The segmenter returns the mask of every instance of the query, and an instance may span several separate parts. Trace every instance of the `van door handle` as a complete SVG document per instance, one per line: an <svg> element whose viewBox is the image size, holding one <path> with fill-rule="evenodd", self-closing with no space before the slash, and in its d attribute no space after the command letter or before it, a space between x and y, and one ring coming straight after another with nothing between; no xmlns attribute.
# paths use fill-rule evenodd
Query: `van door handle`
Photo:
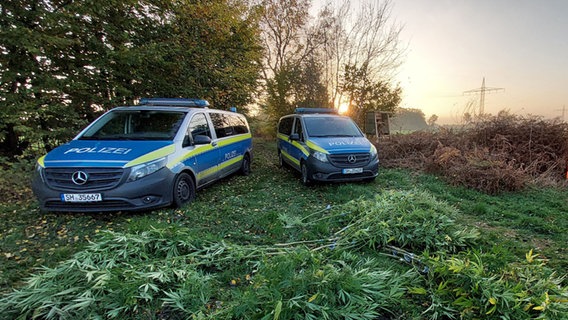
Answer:
<svg viewBox="0 0 568 320"><path fill-rule="evenodd" d="M214 147L218 146L217 145L217 141L216 143L215 141L210 144Z"/></svg>

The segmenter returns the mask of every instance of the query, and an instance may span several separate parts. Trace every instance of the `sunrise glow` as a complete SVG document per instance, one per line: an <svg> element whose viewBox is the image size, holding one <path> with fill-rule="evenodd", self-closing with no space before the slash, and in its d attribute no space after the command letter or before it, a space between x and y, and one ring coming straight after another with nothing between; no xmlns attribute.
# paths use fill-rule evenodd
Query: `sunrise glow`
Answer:
<svg viewBox="0 0 568 320"><path fill-rule="evenodd" d="M341 103L338 108L338 109L339 114L344 114L348 112L349 108L349 104L347 103Z"/></svg>

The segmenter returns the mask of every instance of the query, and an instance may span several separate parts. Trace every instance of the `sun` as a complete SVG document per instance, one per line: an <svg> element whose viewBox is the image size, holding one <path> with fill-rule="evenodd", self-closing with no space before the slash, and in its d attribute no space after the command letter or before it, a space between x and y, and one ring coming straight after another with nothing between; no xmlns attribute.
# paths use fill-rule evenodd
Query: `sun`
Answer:
<svg viewBox="0 0 568 320"><path fill-rule="evenodd" d="M340 114L344 114L348 112L349 110L349 104L347 103L341 103L338 108L338 113Z"/></svg>

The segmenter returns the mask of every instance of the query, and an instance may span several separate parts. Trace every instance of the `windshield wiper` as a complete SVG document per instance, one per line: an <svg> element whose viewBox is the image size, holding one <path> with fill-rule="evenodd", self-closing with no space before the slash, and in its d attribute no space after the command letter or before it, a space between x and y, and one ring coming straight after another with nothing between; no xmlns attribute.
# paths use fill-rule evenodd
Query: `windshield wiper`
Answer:
<svg viewBox="0 0 568 320"><path fill-rule="evenodd" d="M327 134L325 135L310 135L310 137L359 137L358 135L354 135L340 134Z"/></svg>

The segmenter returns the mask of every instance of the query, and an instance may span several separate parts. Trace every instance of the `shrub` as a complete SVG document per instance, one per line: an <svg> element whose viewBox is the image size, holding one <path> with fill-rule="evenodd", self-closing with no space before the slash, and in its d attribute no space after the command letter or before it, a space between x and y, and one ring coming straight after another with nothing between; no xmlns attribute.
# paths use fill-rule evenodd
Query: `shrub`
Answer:
<svg viewBox="0 0 568 320"><path fill-rule="evenodd" d="M454 185L461 185L491 194L522 189L530 182L549 184L554 180L557 185L565 183L568 155L568 124L557 120L545 120L539 117L529 116L525 117L513 115L501 111L497 116L488 116L468 126L457 129L442 129L437 132L417 132L406 135L394 135L380 141L379 146L382 164L387 167L403 167L431 172L441 176Z"/></svg>
<svg viewBox="0 0 568 320"><path fill-rule="evenodd" d="M0 163L4 164L0 168L0 193L2 196L2 202L9 203L23 201L27 201L33 197L30 185L31 185L31 179L34 167L34 162L27 160L10 160L7 158L0 158Z"/></svg>

